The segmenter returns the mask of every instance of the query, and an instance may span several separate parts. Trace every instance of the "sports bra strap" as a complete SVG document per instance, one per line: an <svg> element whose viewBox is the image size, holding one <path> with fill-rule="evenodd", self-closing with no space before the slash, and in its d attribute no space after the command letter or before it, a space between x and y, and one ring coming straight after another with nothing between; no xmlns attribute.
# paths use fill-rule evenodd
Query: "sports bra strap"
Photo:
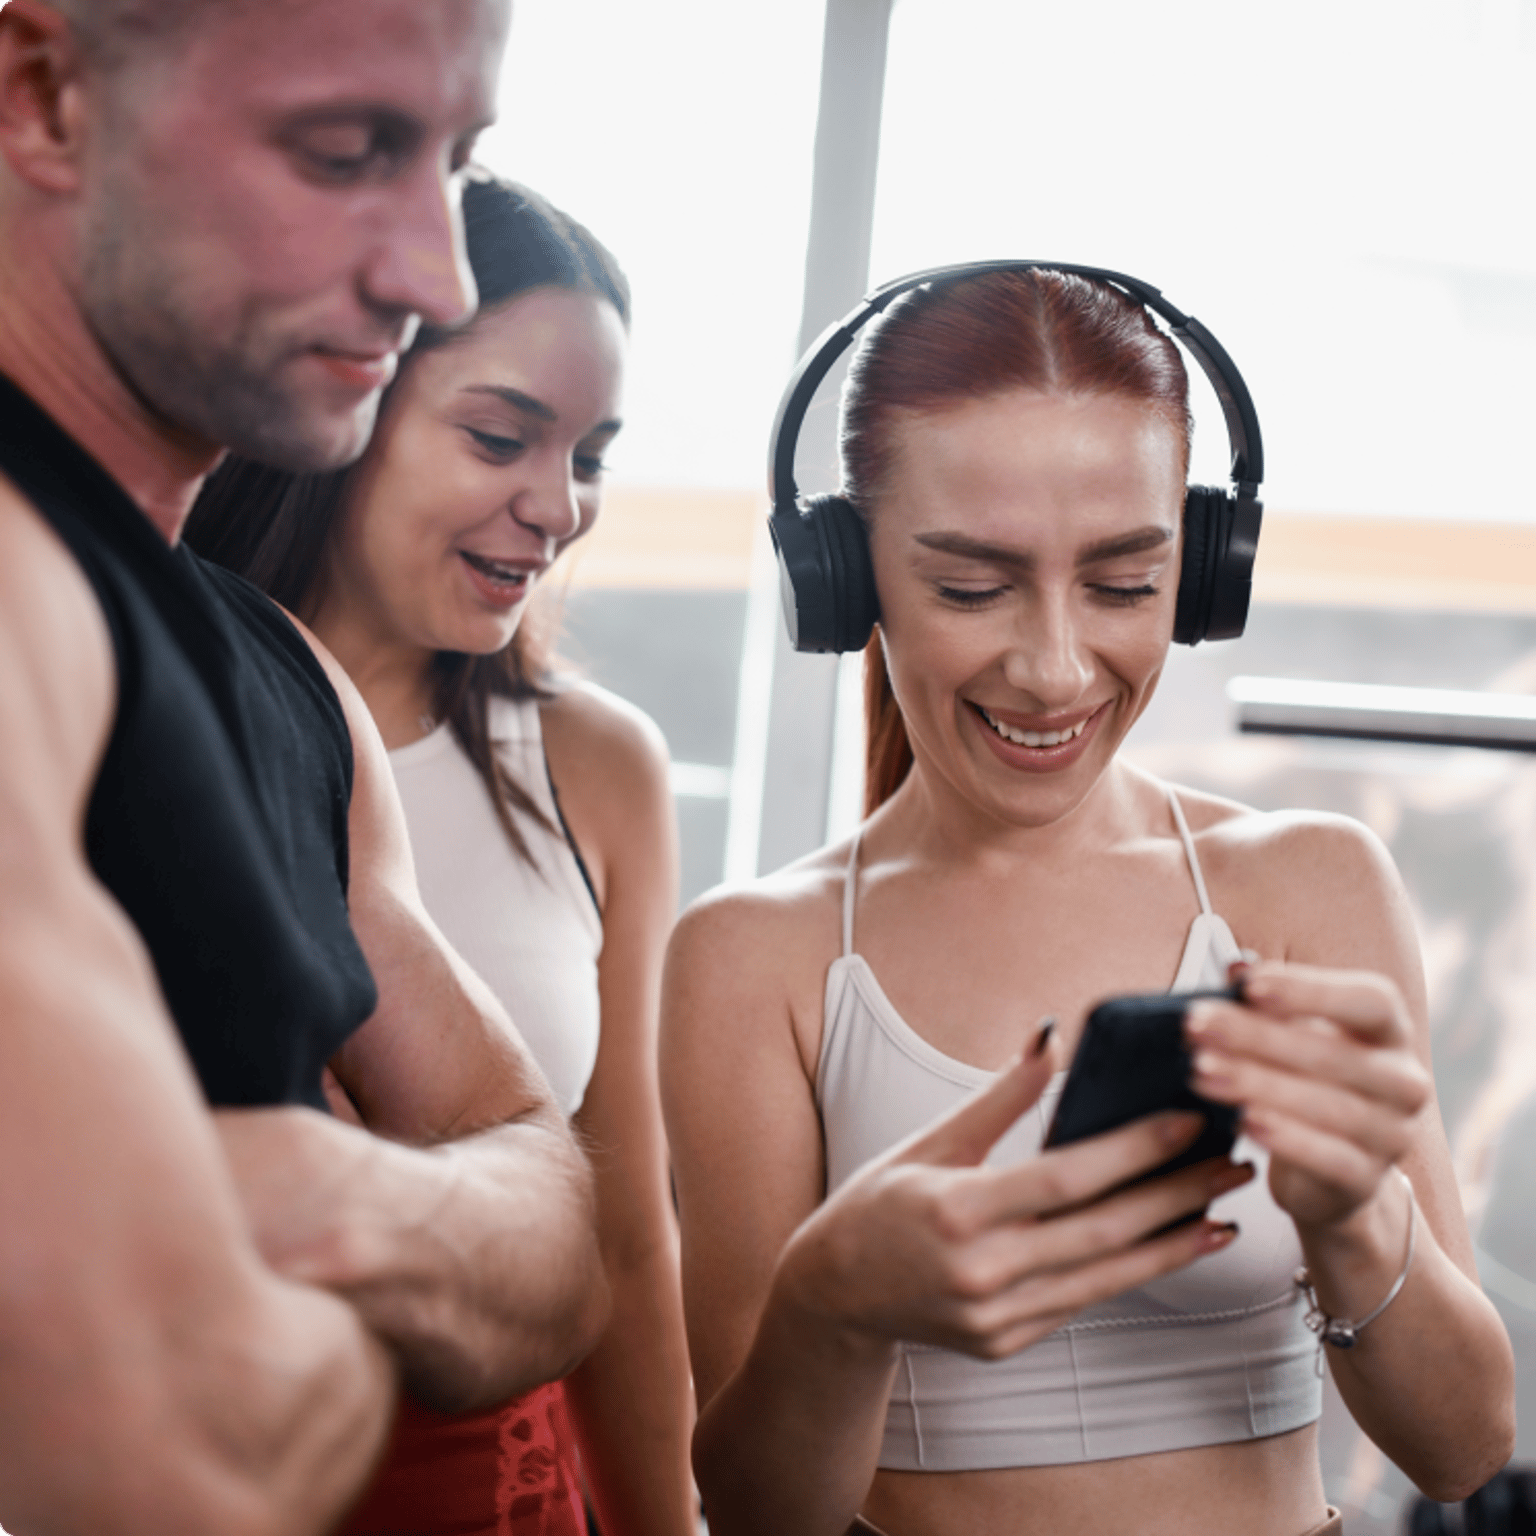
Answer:
<svg viewBox="0 0 1536 1536"><path fill-rule="evenodd" d="M842 955L849 958L853 953L853 922L857 880L857 865L862 827L853 834L844 884L842 926L843 940Z"/></svg>
<svg viewBox="0 0 1536 1536"><path fill-rule="evenodd" d="M1168 785L1169 802L1182 841L1202 912L1207 915L1213 913L1202 871L1191 834L1176 791Z"/></svg>

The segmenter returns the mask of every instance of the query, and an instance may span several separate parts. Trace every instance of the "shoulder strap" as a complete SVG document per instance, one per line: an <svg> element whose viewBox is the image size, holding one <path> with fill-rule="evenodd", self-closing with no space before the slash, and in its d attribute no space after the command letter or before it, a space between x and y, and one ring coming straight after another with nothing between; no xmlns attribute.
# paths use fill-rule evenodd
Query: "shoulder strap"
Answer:
<svg viewBox="0 0 1536 1536"><path fill-rule="evenodd" d="M545 771L545 781L561 835L572 856L601 928L603 913L588 866L566 820L547 756L542 747L542 734L538 738Z"/></svg>
<svg viewBox="0 0 1536 1536"><path fill-rule="evenodd" d="M862 832L862 827L853 834L844 882L842 921L842 955L847 958L853 954L853 922L857 885L858 856Z"/></svg>
<svg viewBox="0 0 1536 1536"><path fill-rule="evenodd" d="M1209 915L1212 909L1202 871L1195 848L1194 842L1176 791L1169 785L1168 790L1169 800L1173 816L1182 841L1202 912Z"/></svg>

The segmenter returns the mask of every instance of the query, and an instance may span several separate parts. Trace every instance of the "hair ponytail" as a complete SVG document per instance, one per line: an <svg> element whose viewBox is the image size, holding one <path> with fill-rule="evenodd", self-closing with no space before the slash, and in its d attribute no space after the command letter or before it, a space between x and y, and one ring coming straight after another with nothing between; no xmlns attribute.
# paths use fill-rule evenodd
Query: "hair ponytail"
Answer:
<svg viewBox="0 0 1536 1536"><path fill-rule="evenodd" d="M891 797L906 777L913 763L913 756L903 717L889 678L880 631L877 626L864 651L864 670L866 757L864 816L868 816Z"/></svg>

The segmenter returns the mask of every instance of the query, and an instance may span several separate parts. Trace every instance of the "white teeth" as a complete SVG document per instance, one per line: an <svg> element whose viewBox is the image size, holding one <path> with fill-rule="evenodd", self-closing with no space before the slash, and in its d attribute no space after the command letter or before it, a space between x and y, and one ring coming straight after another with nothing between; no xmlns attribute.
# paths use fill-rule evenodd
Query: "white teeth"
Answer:
<svg viewBox="0 0 1536 1536"><path fill-rule="evenodd" d="M1010 727L991 716L984 708L981 713L986 721L999 735L1013 743L1033 748L1052 747L1074 739L1081 734L1087 723L1087 717L1068 730L1037 732Z"/></svg>
<svg viewBox="0 0 1536 1536"><path fill-rule="evenodd" d="M464 558L475 568L496 581L504 583L518 583L525 579L525 573L502 562L464 552Z"/></svg>

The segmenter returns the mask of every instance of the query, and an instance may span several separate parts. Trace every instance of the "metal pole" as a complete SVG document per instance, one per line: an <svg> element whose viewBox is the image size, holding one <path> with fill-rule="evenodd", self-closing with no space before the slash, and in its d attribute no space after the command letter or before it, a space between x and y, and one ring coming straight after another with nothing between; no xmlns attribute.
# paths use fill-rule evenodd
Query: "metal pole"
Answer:
<svg viewBox="0 0 1536 1536"><path fill-rule="evenodd" d="M850 310L867 289L891 0L827 0L818 117L799 347L802 353L826 326ZM777 623L757 862L759 872L769 871L819 846L826 832L839 670L836 657L799 655L790 648L781 624ZM836 488L836 399L840 370L826 384L801 433L798 481L811 492Z"/></svg>

